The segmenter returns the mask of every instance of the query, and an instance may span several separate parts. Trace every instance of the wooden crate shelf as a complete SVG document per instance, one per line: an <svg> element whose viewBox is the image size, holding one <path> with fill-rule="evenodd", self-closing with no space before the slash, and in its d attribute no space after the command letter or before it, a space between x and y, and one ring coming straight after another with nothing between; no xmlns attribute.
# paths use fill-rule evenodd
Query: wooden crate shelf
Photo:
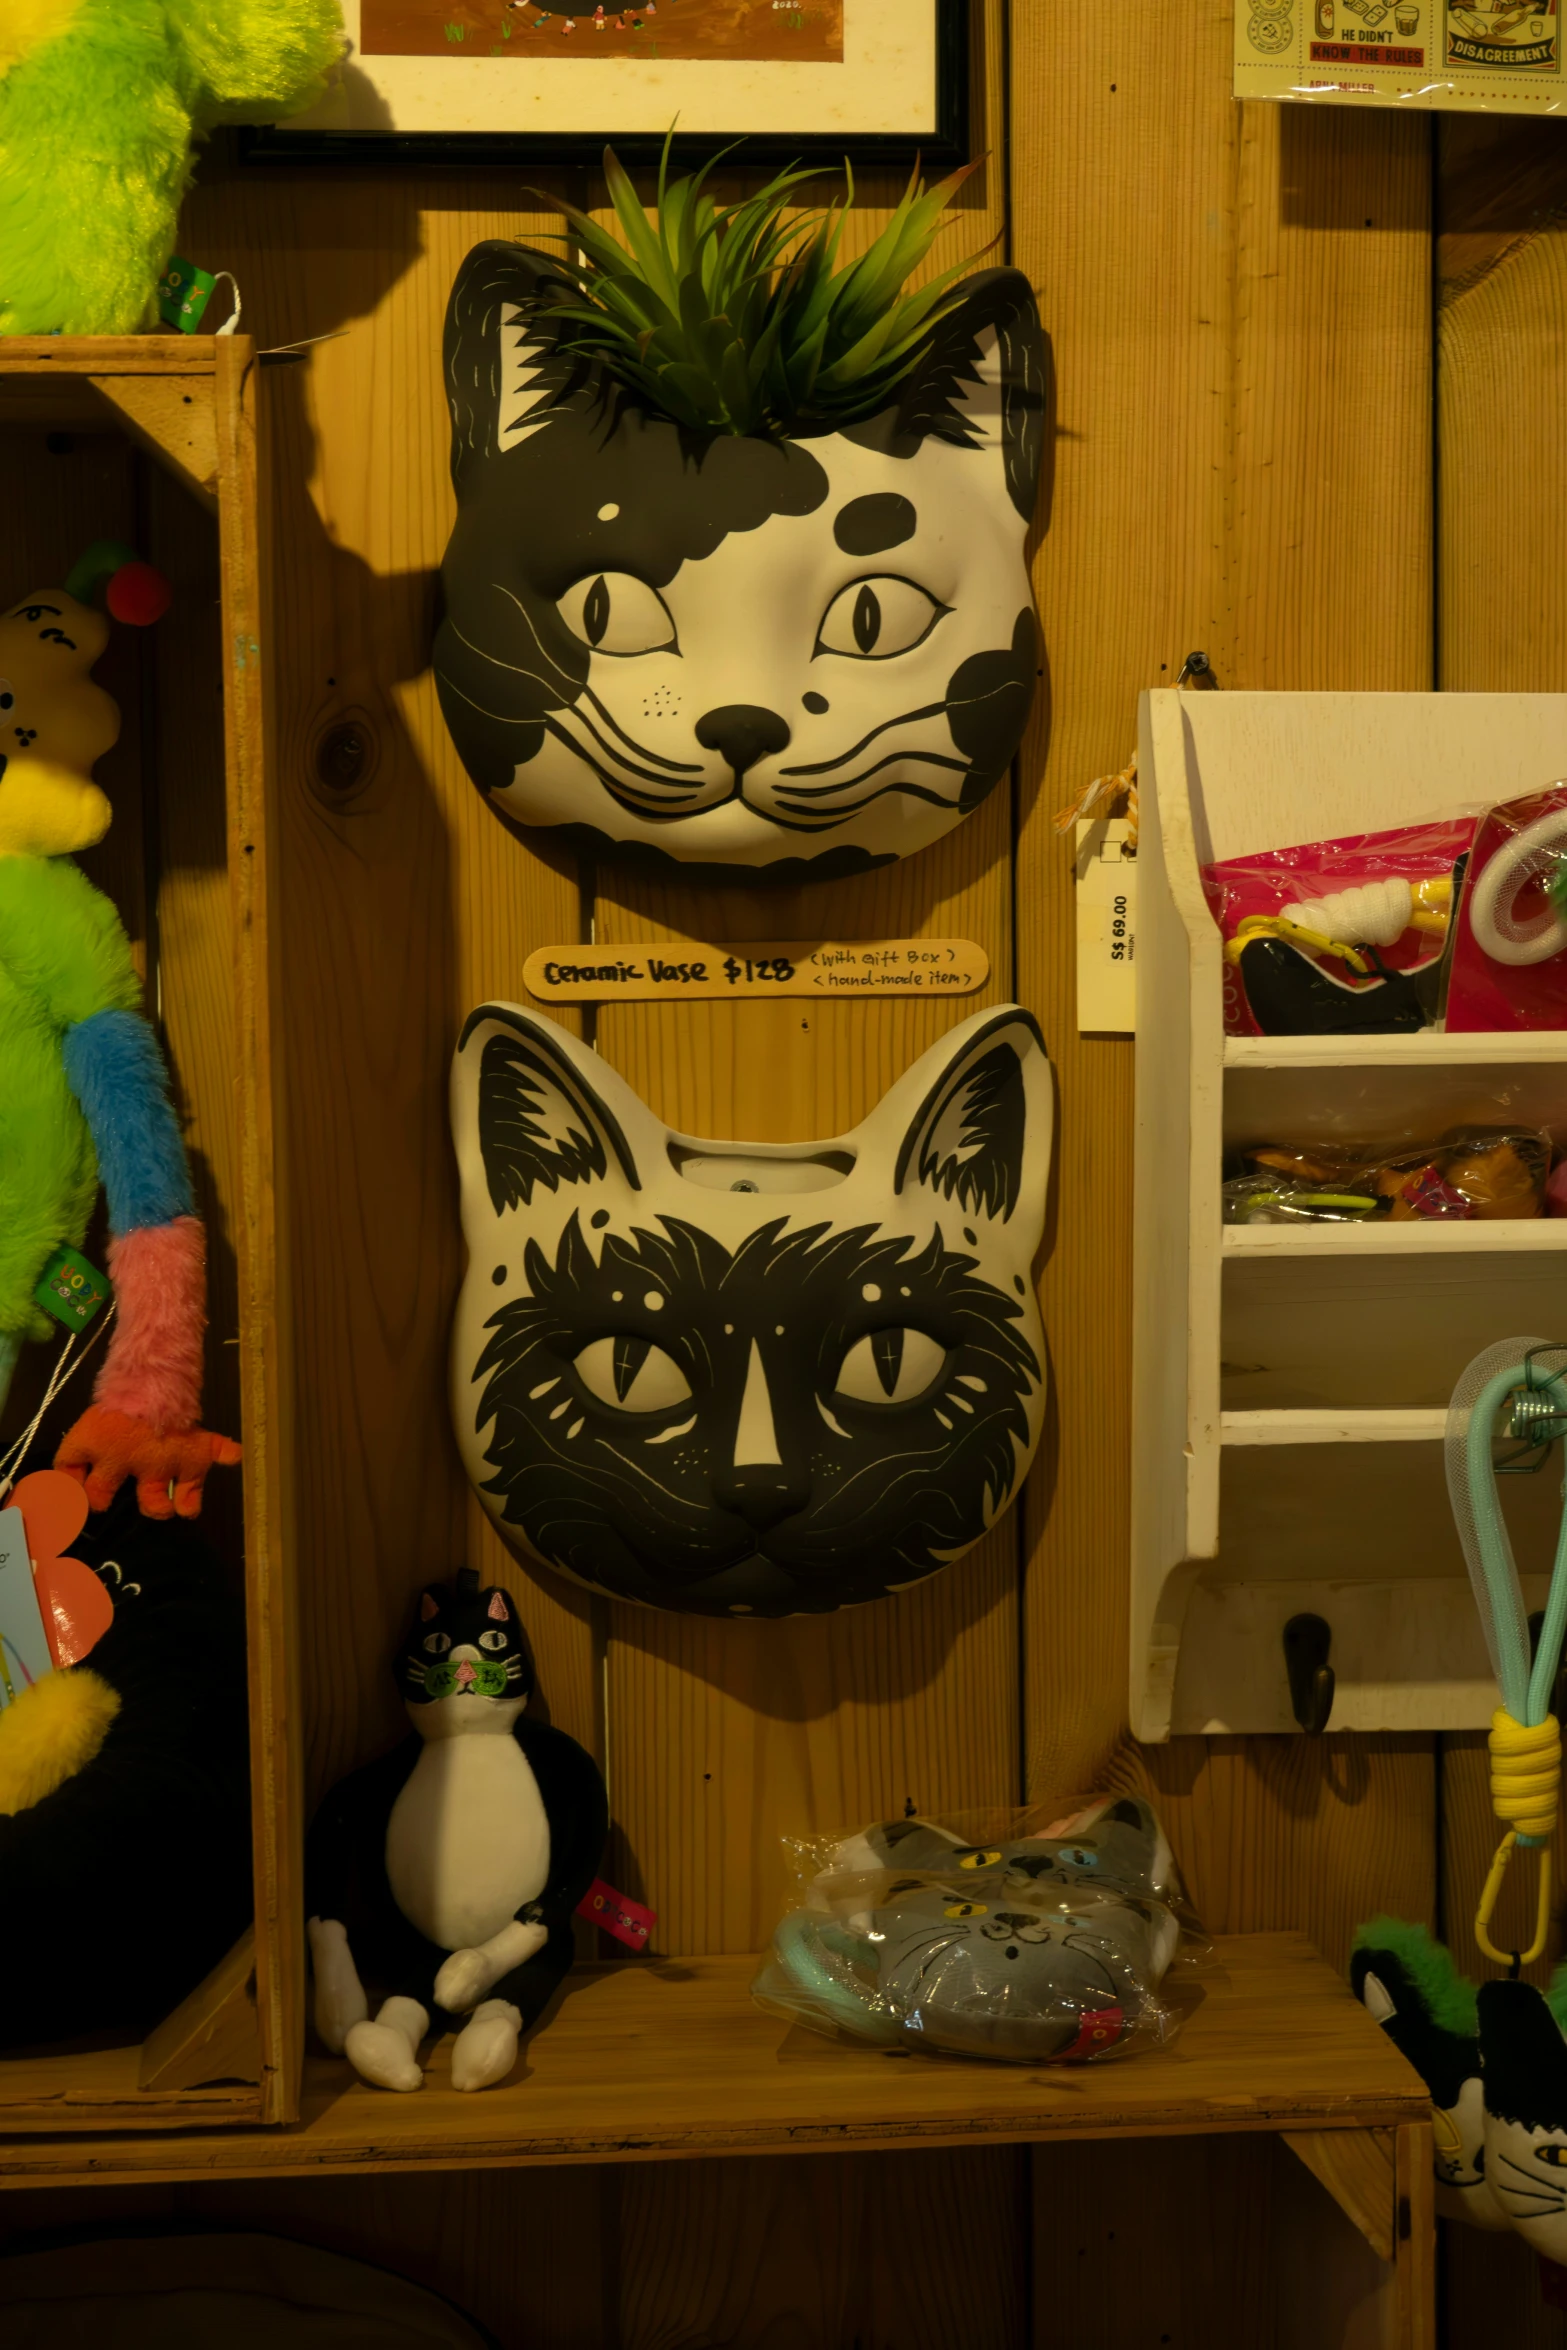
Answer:
<svg viewBox="0 0 1567 2350"><path fill-rule="evenodd" d="M1093 2067L988 2065L920 2054L892 2056L836 2042L762 2012L749 1997L757 1959L729 1956L584 1967L570 1977L553 2018L525 2044L520 2076L488 2093L459 2095L447 2080L448 2041L437 2050L423 2090L404 2096L364 2086L342 2060L309 2059L300 2122L276 2130L20 2140L6 2147L0 2182L11 2187L101 2179L175 2180L639 2160L658 2158L1239 2132L1397 2131L1428 2126L1428 2100L1419 2079L1301 1935L1220 1937L1214 1972L1190 1978L1191 2010L1172 2048Z"/></svg>
<svg viewBox="0 0 1567 2350"><path fill-rule="evenodd" d="M100 771L118 820L85 869L120 905L162 1024L211 1245L207 1409L212 1422L241 1434L246 1451L242 1480L214 1478L205 1517L216 1549L243 1575L249 1663L255 1928L141 2045L0 2060L0 2134L273 2122L296 2112L304 1972L298 1892L299 1728L290 1622L290 1351L280 1292L275 1081L274 834L270 829L259 362L248 336L0 339L0 441L8 503L14 593L60 575L94 537L130 539L175 582L173 609L143 643L111 647L100 668L123 705L123 737Z"/></svg>
<svg viewBox="0 0 1567 2350"><path fill-rule="evenodd" d="M1447 1402L1462 1367L1484 1346L1516 1332L1567 1330L1567 1220L1453 1224L1223 1226L1220 1191L1225 1152L1260 1142L1410 1144L1465 1124L1514 1122L1567 1134L1567 1034L1232 1038L1223 1035L1223 944L1202 889L1201 867L1278 846L1380 829L1518 795L1561 773L1567 741L1567 697L1559 695L1178 693L1160 689L1143 697L1133 1383L1131 1721L1136 1734L1294 1731L1281 1635L1291 1615L1315 1612L1331 1625L1335 1730L1478 1729L1488 1722L1496 1698L1446 1493L1442 1446ZM1549 1560L1553 1538L1540 1493L1515 1495L1519 1558Z"/></svg>

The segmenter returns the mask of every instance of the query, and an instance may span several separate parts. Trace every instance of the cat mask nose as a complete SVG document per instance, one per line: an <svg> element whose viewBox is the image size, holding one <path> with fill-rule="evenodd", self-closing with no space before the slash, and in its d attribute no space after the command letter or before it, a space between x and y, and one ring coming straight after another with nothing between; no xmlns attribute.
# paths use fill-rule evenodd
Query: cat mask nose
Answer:
<svg viewBox="0 0 1567 2350"><path fill-rule="evenodd" d="M737 1515L759 1531L804 1508L810 1496L806 1488L789 1480L781 1469L763 1467L736 1470L728 1480L714 1482L713 1495L722 1508Z"/></svg>
<svg viewBox="0 0 1567 2350"><path fill-rule="evenodd" d="M780 715L761 706L730 705L712 709L696 722L695 737L701 747L718 751L739 777L758 760L783 750L791 740L791 729Z"/></svg>

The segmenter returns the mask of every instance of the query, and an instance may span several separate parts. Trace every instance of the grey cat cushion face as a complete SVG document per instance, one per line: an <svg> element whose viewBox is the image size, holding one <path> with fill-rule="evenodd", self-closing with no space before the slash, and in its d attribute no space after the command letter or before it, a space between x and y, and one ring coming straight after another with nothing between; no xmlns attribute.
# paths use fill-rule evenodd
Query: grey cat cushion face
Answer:
<svg viewBox="0 0 1567 2350"><path fill-rule="evenodd" d="M863 870L923 847L954 827L1004 774L1023 732L1040 661L1024 545L1037 494L1043 442L1045 350L1028 281L1011 269L981 272L891 409L859 426L794 439L698 438L649 413L590 366L559 353L546 309L553 264L525 247L488 243L467 256L450 300L445 349L459 512L443 569L445 611L433 657L444 716L470 775L508 817L589 843L678 859L730 879L803 880Z"/></svg>
<svg viewBox="0 0 1567 2350"><path fill-rule="evenodd" d="M1051 1133L1051 1079L1036 1026L1016 1008L976 1015L917 1063L854 1134L800 1146L724 1145L670 1132L604 1062L551 1023L513 1006L488 1005L469 1019L453 1068L453 1116L469 1262L454 1330L452 1392L458 1445L487 1509L512 1542L594 1589L657 1606L718 1615L824 1612L913 1584L964 1552L1012 1500L1038 1441L1044 1403L1042 1339L1029 1274L1043 1226Z"/></svg>
<svg viewBox="0 0 1567 2350"><path fill-rule="evenodd" d="M1156 1992L1181 1938L1179 1875L1156 1814L1141 1796L1098 1798L1054 1831L969 1845L953 1829L915 1817L881 1823L835 1845L805 1907L785 1918L773 1945L780 1978L762 1978L763 2003L885 2043L906 2036L931 2047L1019 2062L1087 2058L1163 2032L1166 2019Z"/></svg>

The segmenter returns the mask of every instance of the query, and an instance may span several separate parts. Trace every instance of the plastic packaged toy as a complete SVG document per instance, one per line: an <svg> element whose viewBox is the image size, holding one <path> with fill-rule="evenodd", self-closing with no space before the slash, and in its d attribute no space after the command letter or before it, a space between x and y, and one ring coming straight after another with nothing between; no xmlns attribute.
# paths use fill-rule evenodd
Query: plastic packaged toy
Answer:
<svg viewBox="0 0 1567 2350"><path fill-rule="evenodd" d="M1455 931L1446 1018L1448 1032L1517 1032L1567 1027L1567 923L1552 901L1551 883L1567 868L1567 782L1556 782L1546 790L1491 808L1476 833Z"/></svg>
<svg viewBox="0 0 1567 2350"><path fill-rule="evenodd" d="M1187 1903L1174 1858L1151 1806L1139 1796L1097 1796L1056 1817L1054 1807L878 1823L847 1837L786 1842L799 1879L799 1900L782 1921L752 1993L764 2008L819 2030L880 2046L913 2045L1012 2062L1087 2061L1169 2041L1179 2018L1159 1989L1173 1960L1198 1958L1208 1947Z"/></svg>
<svg viewBox="0 0 1567 2350"><path fill-rule="evenodd" d="M1222 1192L1226 1224L1308 1221L1367 1222L1530 1219L1545 1213L1551 1139L1538 1128L1457 1128L1437 1142L1412 1144L1382 1152L1347 1145L1259 1146L1235 1154Z"/></svg>
<svg viewBox="0 0 1567 2350"><path fill-rule="evenodd" d="M1236 1036L1402 1032L1433 1025L1440 1017L1452 901L1476 824L1472 812L1379 833L1286 847L1204 866L1203 887L1225 940L1225 1033Z"/></svg>

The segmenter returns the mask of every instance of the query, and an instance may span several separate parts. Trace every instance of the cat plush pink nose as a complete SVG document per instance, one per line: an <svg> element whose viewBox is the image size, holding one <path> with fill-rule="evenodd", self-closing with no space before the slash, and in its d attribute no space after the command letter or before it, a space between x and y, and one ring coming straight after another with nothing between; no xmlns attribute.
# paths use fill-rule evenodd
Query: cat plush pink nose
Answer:
<svg viewBox="0 0 1567 2350"><path fill-rule="evenodd" d="M469 1688L475 1680L475 1667L470 1659L461 1659L456 1668L456 1682L459 1691Z"/></svg>

